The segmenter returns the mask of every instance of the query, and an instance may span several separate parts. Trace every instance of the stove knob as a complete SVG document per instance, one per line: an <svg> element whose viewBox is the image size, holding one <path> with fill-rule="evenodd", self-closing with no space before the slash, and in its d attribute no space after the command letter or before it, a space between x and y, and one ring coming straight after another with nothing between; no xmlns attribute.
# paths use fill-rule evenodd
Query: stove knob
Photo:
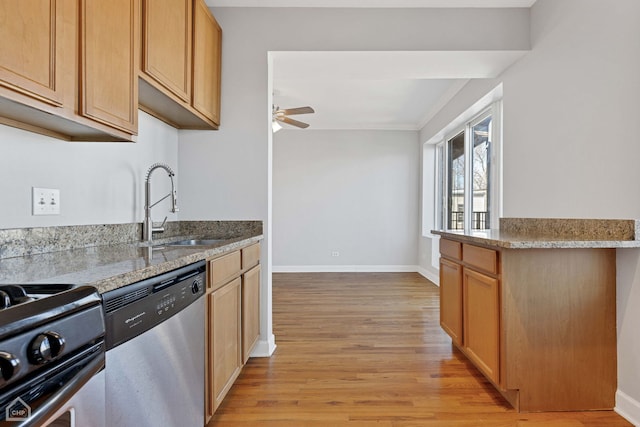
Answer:
<svg viewBox="0 0 640 427"><path fill-rule="evenodd" d="M15 356L9 353L0 350L0 384L2 384L6 381L10 380L20 369L20 364L19 359Z"/></svg>
<svg viewBox="0 0 640 427"><path fill-rule="evenodd" d="M59 356L64 348L65 342L64 338L56 332L48 331L38 335L30 344L28 353L29 359L33 364L43 364Z"/></svg>
<svg viewBox="0 0 640 427"><path fill-rule="evenodd" d="M7 308L11 306L11 301L10 297L8 293L2 290L0 290L0 309L2 309Z"/></svg>

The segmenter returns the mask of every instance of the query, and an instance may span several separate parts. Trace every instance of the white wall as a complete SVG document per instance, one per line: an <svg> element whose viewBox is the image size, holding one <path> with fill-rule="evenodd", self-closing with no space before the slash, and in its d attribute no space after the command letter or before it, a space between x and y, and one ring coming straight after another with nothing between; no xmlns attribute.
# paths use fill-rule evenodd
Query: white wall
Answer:
<svg viewBox="0 0 640 427"><path fill-rule="evenodd" d="M213 12L223 30L222 57L221 128L216 132L180 132L180 158L182 219L256 219L265 221L265 236L261 261L265 267L262 274L261 337L260 348L274 349L270 312L271 282L271 250L269 194L271 139L268 51L323 51L464 50L525 50L529 48L529 11L525 9L425 9L231 8L214 8ZM453 22L466 31L450 31Z"/></svg>
<svg viewBox="0 0 640 427"><path fill-rule="evenodd" d="M0 193L2 197L2 212L0 216L0 228L14 228L47 226L142 222L144 215L144 179L148 168L155 162L167 162L176 172L179 181L178 160L178 131L140 111L139 124L139 137L137 143L98 143L68 142L0 125ZM32 216L31 211L31 190L33 186L61 189L61 214L54 216ZM169 181L164 172L156 171L153 175L153 193L169 191ZM168 212L170 202L166 201L154 208L154 219L161 221L166 213L171 221L177 216Z"/></svg>
<svg viewBox="0 0 640 427"><path fill-rule="evenodd" d="M417 262L418 215L418 133L414 131L339 131L307 129L303 131L283 130L274 135L273 176L273 257L274 271L408 271L415 271ZM332 257L332 251L339 251L340 257Z"/></svg>
<svg viewBox="0 0 640 427"><path fill-rule="evenodd" d="M527 9L422 9L238 8L213 8L214 13L223 30L222 53L222 73L221 126L219 132L180 131L181 194L185 210L181 219L215 218L220 219L267 219L267 164L271 106L268 101L267 55L269 51L431 50L525 50L529 48L529 14ZM449 31L452 22L466 31Z"/></svg>
<svg viewBox="0 0 640 427"><path fill-rule="evenodd" d="M418 271L424 276L433 282L439 285L439 272L437 260L439 256L438 246L439 242L438 236L430 234L430 230L435 229L435 208L434 204L435 196L435 182L436 178L434 173L436 153L435 145L422 143L422 135L419 133L419 163L420 183L419 190L422 197L421 200L419 213L420 223L420 232L418 238Z"/></svg>
<svg viewBox="0 0 640 427"><path fill-rule="evenodd" d="M434 119L422 134L425 141L448 121L452 120L480 96L500 81L504 83L504 137L503 144L504 166L504 217L640 218L640 194L637 189L640 178L640 143L634 129L640 115L640 38L637 33L640 23L640 3L636 0L538 0L531 11L532 51L496 80L471 82ZM637 331L640 320L640 250L618 249L617 275L618 315L618 382L617 409L640 424L640 336Z"/></svg>

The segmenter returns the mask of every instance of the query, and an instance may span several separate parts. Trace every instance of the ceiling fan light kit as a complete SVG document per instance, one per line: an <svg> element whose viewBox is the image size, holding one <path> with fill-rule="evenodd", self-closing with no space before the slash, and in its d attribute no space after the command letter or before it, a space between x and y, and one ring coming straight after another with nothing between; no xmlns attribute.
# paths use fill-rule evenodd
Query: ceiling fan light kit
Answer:
<svg viewBox="0 0 640 427"><path fill-rule="evenodd" d="M315 112L314 109L308 106L286 109L281 109L277 106L274 105L272 109L272 127L274 133L283 128L281 123L283 123L300 128L304 129L310 126L309 124L296 120L292 119L288 117L289 115L310 114Z"/></svg>

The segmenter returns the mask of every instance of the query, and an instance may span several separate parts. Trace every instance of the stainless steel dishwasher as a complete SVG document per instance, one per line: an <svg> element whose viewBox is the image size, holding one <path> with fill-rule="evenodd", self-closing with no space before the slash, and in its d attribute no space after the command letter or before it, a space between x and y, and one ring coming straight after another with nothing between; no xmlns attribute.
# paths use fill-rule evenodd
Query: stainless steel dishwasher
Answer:
<svg viewBox="0 0 640 427"><path fill-rule="evenodd" d="M205 304L204 300L205 262L203 261L103 294L106 324L106 425L112 427L162 427L204 426L204 343L205 339L204 328Z"/></svg>

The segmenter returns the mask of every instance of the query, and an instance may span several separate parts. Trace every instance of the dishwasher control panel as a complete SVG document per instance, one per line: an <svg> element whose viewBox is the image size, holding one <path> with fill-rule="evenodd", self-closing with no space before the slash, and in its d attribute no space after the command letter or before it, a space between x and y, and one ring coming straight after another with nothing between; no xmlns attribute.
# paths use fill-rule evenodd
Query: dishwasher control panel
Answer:
<svg viewBox="0 0 640 427"><path fill-rule="evenodd" d="M205 291L203 284L205 279L205 265L203 261L195 268L184 267L155 278L149 279L103 294L103 302L105 306L106 340L107 350L125 342L145 332L181 311L202 297Z"/></svg>
<svg viewBox="0 0 640 427"><path fill-rule="evenodd" d="M204 288L202 285L204 279L203 275L197 275L196 277L190 278L175 286L168 287L166 292L162 291L157 295L161 295L156 305L156 312L158 316L162 316L166 314L172 315L174 311L178 311L185 307L185 301L188 305L189 301L192 301L204 293Z"/></svg>

